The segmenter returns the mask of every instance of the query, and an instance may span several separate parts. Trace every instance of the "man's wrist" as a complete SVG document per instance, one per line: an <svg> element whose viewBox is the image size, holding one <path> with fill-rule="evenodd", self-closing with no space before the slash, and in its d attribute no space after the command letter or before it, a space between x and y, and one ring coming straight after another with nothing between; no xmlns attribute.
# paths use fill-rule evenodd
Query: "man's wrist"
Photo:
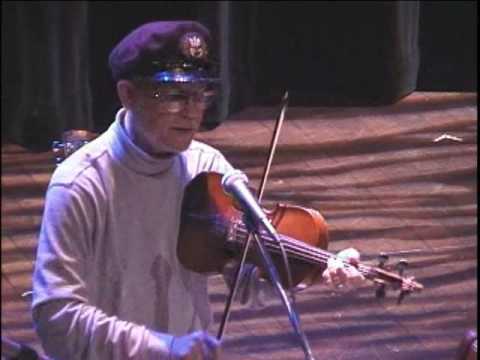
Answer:
<svg viewBox="0 0 480 360"><path fill-rule="evenodd" d="M162 333L153 331L150 331L151 335L149 339L149 345L148 347L150 356L146 358L171 360L171 357L172 348L173 346L174 336L166 333Z"/></svg>

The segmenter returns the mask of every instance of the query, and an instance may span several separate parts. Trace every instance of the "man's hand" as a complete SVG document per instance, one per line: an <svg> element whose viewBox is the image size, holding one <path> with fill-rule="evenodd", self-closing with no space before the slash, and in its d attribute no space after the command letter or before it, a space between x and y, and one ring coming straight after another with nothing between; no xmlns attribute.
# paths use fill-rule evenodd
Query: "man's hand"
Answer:
<svg viewBox="0 0 480 360"><path fill-rule="evenodd" d="M362 285L365 280L364 276L353 266L345 266L344 261L348 262L354 265L359 263L360 256L359 252L353 248L349 248L339 252L336 258L332 258L328 260L327 269L323 272L322 277L326 283L336 288L349 287L356 287Z"/></svg>
<svg viewBox="0 0 480 360"><path fill-rule="evenodd" d="M174 338L171 347L171 354L170 359L175 360L216 360L220 359L220 342L214 337L205 332L199 331L183 336Z"/></svg>

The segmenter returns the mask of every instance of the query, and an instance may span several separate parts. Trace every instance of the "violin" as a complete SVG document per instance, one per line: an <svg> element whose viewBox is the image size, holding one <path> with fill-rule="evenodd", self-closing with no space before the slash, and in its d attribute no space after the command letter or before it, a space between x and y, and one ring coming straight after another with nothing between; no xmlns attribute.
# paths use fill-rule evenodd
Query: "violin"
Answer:
<svg viewBox="0 0 480 360"><path fill-rule="evenodd" d="M227 262L236 257L243 248L249 233L241 208L232 197L225 193L221 185L222 175L214 172L205 172L196 176L186 187L181 212L181 221L177 247L178 260L187 268L197 273L220 273ZM287 254L292 276L292 287L302 282L313 281L326 267L329 259L336 258L335 254L326 251L328 244L328 225L318 210L278 203L273 210L264 210L272 224L280 235L281 240ZM389 284L401 289L399 303L407 293L420 290L424 287L411 277L403 277L403 268L396 274L384 268L385 257L379 267L375 267L360 263L354 264L344 261L345 267L354 266L367 279L378 285L377 296L384 297L385 285ZM288 285L279 246L266 232L260 232L261 239L270 253L273 261L278 270L281 282L284 287ZM263 264L255 253L248 254L247 261L263 268ZM403 261L400 267L405 265Z"/></svg>

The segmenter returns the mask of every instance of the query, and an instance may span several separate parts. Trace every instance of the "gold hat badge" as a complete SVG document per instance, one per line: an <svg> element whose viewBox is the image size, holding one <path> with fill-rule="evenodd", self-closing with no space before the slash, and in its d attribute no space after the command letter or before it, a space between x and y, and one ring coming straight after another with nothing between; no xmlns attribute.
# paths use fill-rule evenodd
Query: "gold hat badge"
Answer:
<svg viewBox="0 0 480 360"><path fill-rule="evenodd" d="M204 38L200 34L196 33L186 33L180 40L180 49L183 55L188 58L194 58L200 60L205 59L208 54L208 50L206 42Z"/></svg>

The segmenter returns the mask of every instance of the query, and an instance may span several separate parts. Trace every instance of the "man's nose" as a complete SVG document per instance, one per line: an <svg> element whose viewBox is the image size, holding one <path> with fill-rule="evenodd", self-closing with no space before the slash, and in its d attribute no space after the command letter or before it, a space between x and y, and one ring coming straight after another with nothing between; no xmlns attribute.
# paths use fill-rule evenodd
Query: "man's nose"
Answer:
<svg viewBox="0 0 480 360"><path fill-rule="evenodd" d="M185 103L183 109L184 114L190 118L191 118L195 119L199 117L201 118L203 115L204 111L203 109L198 102L192 97L190 97L185 100Z"/></svg>

